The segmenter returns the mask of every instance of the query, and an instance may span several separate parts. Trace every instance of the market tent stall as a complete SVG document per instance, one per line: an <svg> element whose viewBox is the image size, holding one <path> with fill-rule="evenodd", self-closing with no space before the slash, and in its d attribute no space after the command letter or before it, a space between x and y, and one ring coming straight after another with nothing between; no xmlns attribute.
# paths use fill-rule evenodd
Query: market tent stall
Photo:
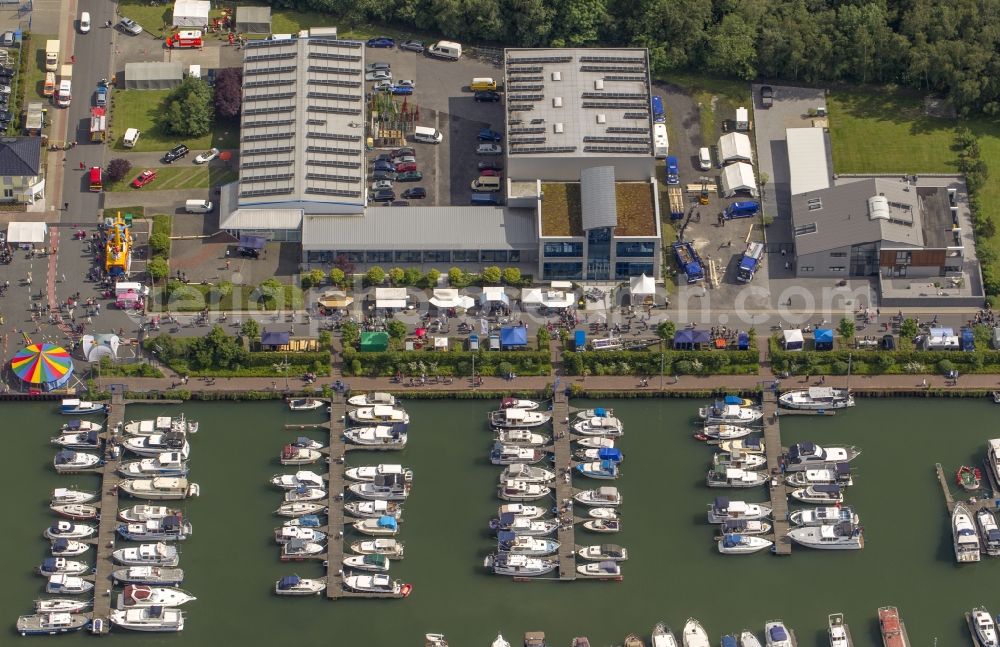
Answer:
<svg viewBox="0 0 1000 647"><path fill-rule="evenodd" d="M327 291L317 301L319 305L329 308L344 308L350 305L354 302L354 298L341 291Z"/></svg>
<svg viewBox="0 0 1000 647"><path fill-rule="evenodd" d="M10 362L11 369L17 377L30 386L40 387L49 390L57 389L68 383L72 376L74 367L70 354L62 347L49 343L29 345L17 353Z"/></svg>
<svg viewBox="0 0 1000 647"><path fill-rule="evenodd" d="M147 90L168 89L178 86L182 83L185 69L182 63L175 61L170 62L150 61L145 62L130 62L125 64L125 89Z"/></svg>
<svg viewBox="0 0 1000 647"><path fill-rule="evenodd" d="M284 331L264 331L261 335L261 347L265 350L279 350L289 345L290 341L290 332Z"/></svg>
<svg viewBox="0 0 1000 647"><path fill-rule="evenodd" d="M14 244L39 244L45 242L47 234L47 225L43 222L12 222L8 224L7 237L7 242Z"/></svg>
<svg viewBox="0 0 1000 647"><path fill-rule="evenodd" d="M731 197L740 192L746 193L753 197L757 197L757 188L753 168L751 164L744 162L738 162L724 167L722 177L722 183L723 193L725 197Z"/></svg>
<svg viewBox="0 0 1000 647"><path fill-rule="evenodd" d="M468 296L460 295L458 289L450 288L433 289L433 295L429 302L433 305L439 308L470 308L475 304L475 300Z"/></svg>
<svg viewBox="0 0 1000 647"><path fill-rule="evenodd" d="M480 296L480 305L492 304L497 303L501 303L505 305L509 305L509 298L502 287L491 286L483 288L483 292Z"/></svg>
<svg viewBox="0 0 1000 647"><path fill-rule="evenodd" d="M81 339L81 350L85 360L92 363L100 361L104 357L108 357L113 361L117 359L118 350L120 345L120 338L114 334L100 334L98 335L84 335Z"/></svg>
<svg viewBox="0 0 1000 647"><path fill-rule="evenodd" d="M249 34L271 34L271 8L258 6L238 6L236 9L236 31Z"/></svg>
<svg viewBox="0 0 1000 647"><path fill-rule="evenodd" d="M784 330L783 335L782 344L785 351L799 351L803 350L804 342L804 338L801 329L792 329L790 330Z"/></svg>
<svg viewBox="0 0 1000 647"><path fill-rule="evenodd" d="M408 296L405 288L376 288L375 295L375 307L389 309L402 309L407 307L407 302Z"/></svg>
<svg viewBox="0 0 1000 647"><path fill-rule="evenodd" d="M549 290L544 293L542 304L550 308L567 308L575 305L575 297L571 294L556 290Z"/></svg>
<svg viewBox="0 0 1000 647"><path fill-rule="evenodd" d="M359 351L364 352L383 352L388 349L389 337L388 333L384 332L361 332Z"/></svg>
<svg viewBox="0 0 1000 647"><path fill-rule="evenodd" d="M732 132L723 135L719 138L718 145L719 156L722 160L724 164L735 161L749 162L753 162L753 153L750 139L745 133L737 132Z"/></svg>
<svg viewBox="0 0 1000 647"><path fill-rule="evenodd" d="M500 336L500 344L502 349L515 348L523 348L527 346L527 328L520 326L501 327Z"/></svg>
<svg viewBox="0 0 1000 647"><path fill-rule="evenodd" d="M656 287L654 278L648 276L643 273L642 275L630 278L630 294L634 296L651 296L655 294Z"/></svg>
<svg viewBox="0 0 1000 647"><path fill-rule="evenodd" d="M205 29L209 24L210 0L176 0L174 5L173 14L173 25L179 27L193 27Z"/></svg>
<svg viewBox="0 0 1000 647"><path fill-rule="evenodd" d="M834 337L832 329L827 329L817 328L814 332L814 344L816 350L832 350L833 348Z"/></svg>
<svg viewBox="0 0 1000 647"><path fill-rule="evenodd" d="M673 339L673 348L676 350L700 350L703 345L707 345L711 343L711 336L709 331L705 330L684 329L676 332Z"/></svg>
<svg viewBox="0 0 1000 647"><path fill-rule="evenodd" d="M533 304L540 304L543 302L544 298L543 292L541 288L531 288L529 289L522 290L521 297L521 303L526 305Z"/></svg>

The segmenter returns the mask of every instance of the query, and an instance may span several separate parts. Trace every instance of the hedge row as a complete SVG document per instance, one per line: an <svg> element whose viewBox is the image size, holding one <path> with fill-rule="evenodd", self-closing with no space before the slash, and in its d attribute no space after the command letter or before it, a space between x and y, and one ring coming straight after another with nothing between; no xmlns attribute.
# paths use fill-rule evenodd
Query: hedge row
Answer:
<svg viewBox="0 0 1000 647"><path fill-rule="evenodd" d="M551 373L550 353L534 351L517 351L503 352L482 350L478 352L460 351L439 352L422 350L418 351L358 352L349 347L343 350L343 374L348 375L378 377L395 376L398 372L405 376L437 375L444 376L472 376L473 366L477 375L505 375L510 372L525 376L547 375Z"/></svg>
<svg viewBox="0 0 1000 647"><path fill-rule="evenodd" d="M868 375L936 373L957 370L961 373L996 373L1000 367L1000 351L994 350L961 351L877 350L785 351L775 337L770 342L770 354L774 371L801 375L846 374L849 368L852 374Z"/></svg>
<svg viewBox="0 0 1000 647"><path fill-rule="evenodd" d="M657 351L593 351L567 352L563 354L563 363L567 375L591 375L658 375L662 369L664 373L672 375L689 374L709 375L714 374L756 374L759 369L759 357L756 350L740 351L665 351L662 355Z"/></svg>

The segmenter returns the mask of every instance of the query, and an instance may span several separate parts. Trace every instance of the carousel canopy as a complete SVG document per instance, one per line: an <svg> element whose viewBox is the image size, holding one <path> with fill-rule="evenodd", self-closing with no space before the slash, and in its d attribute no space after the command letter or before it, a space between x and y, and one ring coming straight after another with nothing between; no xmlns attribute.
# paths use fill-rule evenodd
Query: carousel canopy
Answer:
<svg viewBox="0 0 1000 647"><path fill-rule="evenodd" d="M69 353L63 348L54 344L46 343L42 344L32 344L17 353L11 360L11 370L23 381L28 384L40 386L48 390L59 388L69 381L73 372L73 363Z"/></svg>
<svg viewBox="0 0 1000 647"><path fill-rule="evenodd" d="M343 308L349 306L354 302L354 298L340 291L327 291L318 300L319 305L329 308Z"/></svg>

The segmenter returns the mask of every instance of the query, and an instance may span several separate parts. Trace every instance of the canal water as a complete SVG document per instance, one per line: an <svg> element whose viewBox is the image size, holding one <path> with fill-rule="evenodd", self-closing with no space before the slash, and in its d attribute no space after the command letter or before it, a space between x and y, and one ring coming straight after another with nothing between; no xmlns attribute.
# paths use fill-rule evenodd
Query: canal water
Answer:
<svg viewBox="0 0 1000 647"><path fill-rule="evenodd" d="M185 504L195 535L182 545L185 588L200 598L186 606L187 628L180 636L115 632L102 639L112 644L208 646L212 645L357 644L398 647L421 644L424 632L444 632L453 646L488 646L499 630L515 645L526 630L545 630L552 645L568 645L574 635L587 635L594 645L618 645L629 631L647 636L654 623L665 620L677 633L689 615L701 619L717 645L720 634L752 627L759 635L766 620L780 618L796 631L801 646L824 645L827 614L844 612L859 646L881 644L875 619L877 606L898 605L914 647L969 645L962 612L981 603L1000 613L996 584L1000 559L960 568L954 565L946 511L933 467L940 460L951 475L961 463L981 462L997 409L984 401L861 400L855 410L828 418L788 417L782 422L785 444L810 439L822 444L856 444L863 449L847 499L860 513L868 541L863 551L838 553L795 548L791 557L717 555L704 507L718 493L703 486L710 450L690 438L697 401L572 402L573 406L611 405L624 422L623 533L598 536L579 529L577 543L617 542L629 548L623 582L517 582L486 574L481 562L493 546L486 525L498 506L494 491L499 470L486 459L491 440L484 418L495 403L482 401L416 401L405 403L412 419L409 447L402 453L351 453L350 463L401 462L415 470L414 491L406 505L401 537L406 543L406 560L393 563L392 575L415 586L407 600L343 600L276 598L272 591L275 579L293 572L307 578L324 574L320 563L281 565L272 536L280 493L267 482L274 473L294 470L277 465L279 447L298 433L283 430L284 423L320 421L321 414L292 414L280 403L191 403L186 405L128 406L127 419L184 413L202 425L192 440L191 479L201 484L203 496ZM74 484L95 489L96 476L55 476L49 439L64 420L51 404L4 404L7 462L0 476L7 503L0 571L7 577L0 595L11 642L16 615L30 612L32 600L42 594L42 579L31 572L47 553L41 532L53 518L46 504L52 487ZM96 638L82 635L58 638L62 645L95 644ZM763 502L762 489L730 495Z"/></svg>

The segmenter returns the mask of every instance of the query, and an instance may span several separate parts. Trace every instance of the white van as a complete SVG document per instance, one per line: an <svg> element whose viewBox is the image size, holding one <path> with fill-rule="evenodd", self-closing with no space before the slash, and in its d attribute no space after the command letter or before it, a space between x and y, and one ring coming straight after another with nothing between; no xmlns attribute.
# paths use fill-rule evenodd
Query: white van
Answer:
<svg viewBox="0 0 1000 647"><path fill-rule="evenodd" d="M438 144L443 140L443 134L434 128L417 126L414 131L413 139L418 142Z"/></svg>
<svg viewBox="0 0 1000 647"><path fill-rule="evenodd" d="M141 133L138 129L134 128L128 128L125 132L123 139L123 145L127 148L131 148L135 146L139 138Z"/></svg>
<svg viewBox="0 0 1000 647"><path fill-rule="evenodd" d="M207 213L211 211L213 207L213 203L208 200L193 199L191 200L187 200L185 204L185 211L189 213Z"/></svg>
<svg viewBox="0 0 1000 647"><path fill-rule="evenodd" d="M497 176L480 176L470 184L473 191L484 192L496 192L500 190L501 186L501 178Z"/></svg>
<svg viewBox="0 0 1000 647"><path fill-rule="evenodd" d="M712 169L712 162L709 148L705 147L701 147L699 151L698 159L699 165L700 170L706 171Z"/></svg>
<svg viewBox="0 0 1000 647"><path fill-rule="evenodd" d="M149 287L137 282L117 282L115 285L115 296L117 297L130 292L143 296L148 296L150 292Z"/></svg>

